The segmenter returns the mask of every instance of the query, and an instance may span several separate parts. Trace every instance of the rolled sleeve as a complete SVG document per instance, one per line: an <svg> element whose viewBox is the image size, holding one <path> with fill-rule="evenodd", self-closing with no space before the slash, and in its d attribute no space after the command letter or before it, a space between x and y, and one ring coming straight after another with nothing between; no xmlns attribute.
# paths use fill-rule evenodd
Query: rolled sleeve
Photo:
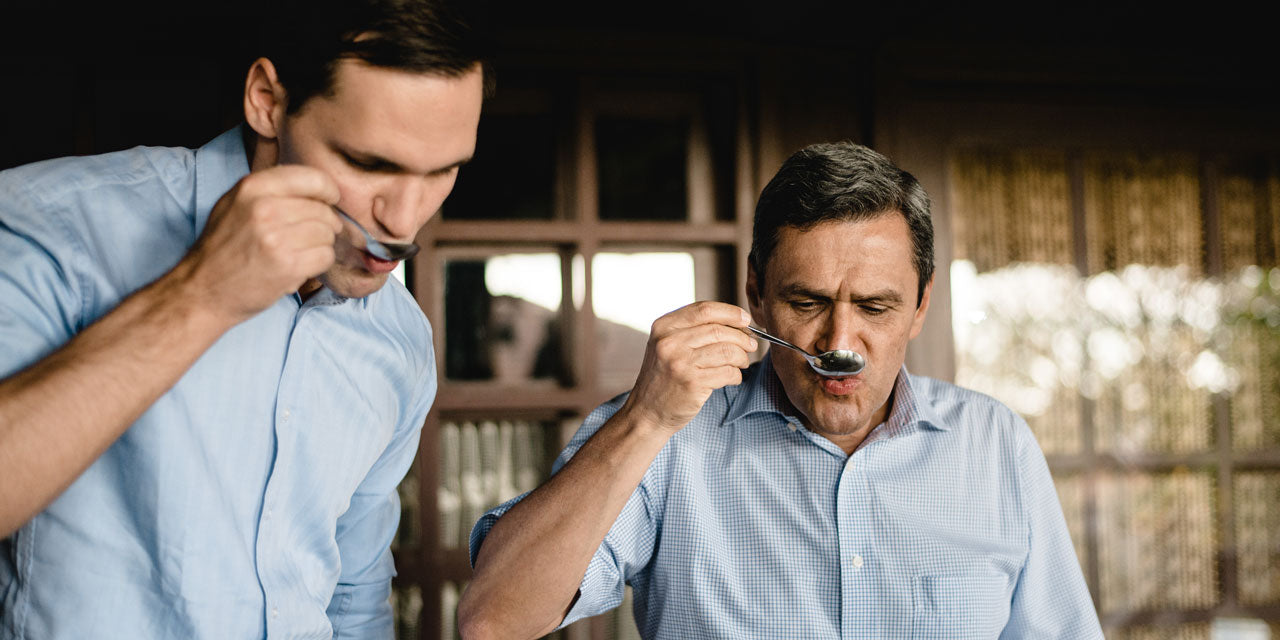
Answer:
<svg viewBox="0 0 1280 640"><path fill-rule="evenodd" d="M54 239L50 229L22 231L12 225L23 221L5 221L4 211L0 211L0 255L4 262L4 269L0 271L0 346L0 378L5 378L38 361L72 338L78 330L83 308L82 282L71 265L69 257L76 255L71 237Z"/></svg>

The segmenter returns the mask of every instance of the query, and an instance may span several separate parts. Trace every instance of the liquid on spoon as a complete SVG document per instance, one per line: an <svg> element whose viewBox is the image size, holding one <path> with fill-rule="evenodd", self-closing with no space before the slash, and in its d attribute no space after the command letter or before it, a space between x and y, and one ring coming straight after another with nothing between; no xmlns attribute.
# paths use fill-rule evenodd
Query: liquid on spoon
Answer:
<svg viewBox="0 0 1280 640"><path fill-rule="evenodd" d="M775 337L756 327L748 326L747 329L756 335L770 342L796 351L803 355L810 367L820 374L832 377L840 377L857 375L865 368L866 362L862 355L852 350L842 349L829 351L814 355L784 340Z"/></svg>

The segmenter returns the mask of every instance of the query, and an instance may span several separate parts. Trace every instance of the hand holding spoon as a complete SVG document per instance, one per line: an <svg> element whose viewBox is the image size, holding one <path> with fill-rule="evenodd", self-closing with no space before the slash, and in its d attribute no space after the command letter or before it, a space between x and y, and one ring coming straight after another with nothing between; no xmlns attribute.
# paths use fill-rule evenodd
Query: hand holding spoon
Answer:
<svg viewBox="0 0 1280 640"><path fill-rule="evenodd" d="M748 326L747 329L757 336L775 344L792 349L802 354L812 369L822 375L836 377L850 376L858 374L864 369L866 362L863 356L855 351L843 349L828 351L818 355L813 355L802 349L784 340L775 337L753 326Z"/></svg>

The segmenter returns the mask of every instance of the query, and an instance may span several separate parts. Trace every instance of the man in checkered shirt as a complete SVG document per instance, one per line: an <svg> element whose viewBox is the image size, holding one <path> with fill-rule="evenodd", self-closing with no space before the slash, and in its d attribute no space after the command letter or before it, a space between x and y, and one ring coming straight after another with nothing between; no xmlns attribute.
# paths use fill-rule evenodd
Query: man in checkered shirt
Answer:
<svg viewBox="0 0 1280 640"><path fill-rule="evenodd" d="M699 302L656 320L635 388L593 411L556 463L554 476L540 488L494 509L477 522L470 541L475 574L457 610L466 638L531 638L619 605L626 583L634 587L634 615L642 637L654 638L1102 638L1042 452L1022 418L987 396L905 371L906 347L924 325L933 283L933 236L928 197L915 178L865 146L840 143L810 146L791 156L764 190L757 205L746 293L751 312L719 302ZM752 366L758 343L743 330L752 323L812 353L849 348L865 355L868 366L855 377L819 375L793 350L773 349Z"/></svg>

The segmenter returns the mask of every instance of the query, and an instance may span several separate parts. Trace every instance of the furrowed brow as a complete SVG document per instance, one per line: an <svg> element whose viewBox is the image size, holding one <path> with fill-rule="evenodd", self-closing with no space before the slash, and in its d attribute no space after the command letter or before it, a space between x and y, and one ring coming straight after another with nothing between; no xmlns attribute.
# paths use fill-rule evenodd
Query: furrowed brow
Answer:
<svg viewBox="0 0 1280 640"><path fill-rule="evenodd" d="M784 297L789 298L810 298L824 300L830 300L831 296L825 293L817 291L803 285L797 284L792 284L782 287L779 293Z"/></svg>
<svg viewBox="0 0 1280 640"><path fill-rule="evenodd" d="M861 304L869 303L892 304L901 304L903 300L902 296L896 290L882 290L884 291L874 292L868 295L853 298L853 302Z"/></svg>

